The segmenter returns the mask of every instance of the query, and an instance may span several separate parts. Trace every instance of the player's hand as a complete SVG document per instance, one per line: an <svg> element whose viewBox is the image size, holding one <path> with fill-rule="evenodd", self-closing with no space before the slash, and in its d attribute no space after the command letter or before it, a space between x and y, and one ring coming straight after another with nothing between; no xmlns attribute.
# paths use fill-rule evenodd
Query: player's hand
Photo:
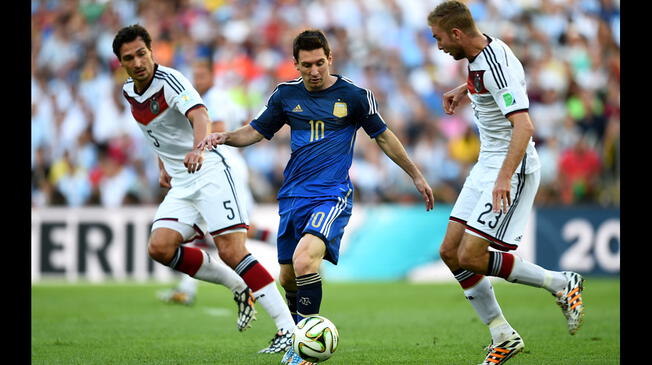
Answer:
<svg viewBox="0 0 652 365"><path fill-rule="evenodd" d="M203 149L194 149L186 154L184 161L184 166L187 168L189 173L193 173L199 171L202 165L204 157L203 156Z"/></svg>
<svg viewBox="0 0 652 365"><path fill-rule="evenodd" d="M211 133L206 136L196 147L202 151L206 148L211 149L226 142L226 134L217 132L219 133Z"/></svg>
<svg viewBox="0 0 652 365"><path fill-rule="evenodd" d="M460 85L460 86L443 94L443 107L446 114L453 115L458 107L467 96L467 91L465 85Z"/></svg>
<svg viewBox="0 0 652 365"><path fill-rule="evenodd" d="M429 211L434 208L434 195L431 188L423 176L420 176L414 179L414 183L416 188L421 194L425 202L426 210Z"/></svg>
<svg viewBox="0 0 652 365"><path fill-rule="evenodd" d="M493 210L494 213L498 213L501 212L506 213L511 205L511 180L509 177L505 178L499 176L496 181L492 192Z"/></svg>
<svg viewBox="0 0 652 365"><path fill-rule="evenodd" d="M160 170L159 179L159 183L161 187L166 188L171 188L171 176L164 170L166 169L162 169Z"/></svg>

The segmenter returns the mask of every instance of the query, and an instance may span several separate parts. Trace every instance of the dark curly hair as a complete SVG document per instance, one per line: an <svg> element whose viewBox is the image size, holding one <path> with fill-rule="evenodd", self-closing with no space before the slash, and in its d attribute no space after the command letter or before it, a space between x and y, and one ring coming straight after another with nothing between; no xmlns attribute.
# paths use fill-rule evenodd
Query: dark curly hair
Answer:
<svg viewBox="0 0 652 365"><path fill-rule="evenodd" d="M298 61L298 55L300 50L304 50L309 51L321 48L323 48L324 52L327 57L330 55L330 48L327 40L323 32L319 30L315 29L310 29L304 31L296 36L293 42L293 54L294 58Z"/></svg>
<svg viewBox="0 0 652 365"><path fill-rule="evenodd" d="M151 51L151 36L145 28L138 24L134 24L123 28L119 30L114 39L112 45L114 54L117 56L118 60L121 60L120 49L123 44L131 42L135 40L139 37L143 40L147 48Z"/></svg>

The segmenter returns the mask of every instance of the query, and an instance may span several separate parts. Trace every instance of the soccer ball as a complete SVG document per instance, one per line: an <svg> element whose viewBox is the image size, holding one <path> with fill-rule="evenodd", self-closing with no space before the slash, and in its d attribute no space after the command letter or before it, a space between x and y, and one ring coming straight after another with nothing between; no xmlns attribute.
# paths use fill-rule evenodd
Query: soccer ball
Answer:
<svg viewBox="0 0 652 365"><path fill-rule="evenodd" d="M294 352L298 354L302 359L311 362L323 362L330 358L337 348L339 337L338 330L332 322L323 316L311 316L303 319L297 324L292 336L292 344Z"/></svg>

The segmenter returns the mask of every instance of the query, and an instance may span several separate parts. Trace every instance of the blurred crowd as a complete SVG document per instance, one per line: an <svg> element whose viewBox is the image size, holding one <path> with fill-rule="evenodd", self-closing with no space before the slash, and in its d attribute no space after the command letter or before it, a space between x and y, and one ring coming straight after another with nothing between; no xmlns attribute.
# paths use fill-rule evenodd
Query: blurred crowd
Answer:
<svg viewBox="0 0 652 365"><path fill-rule="evenodd" d="M439 202L452 203L479 151L479 139L469 106L452 117L443 113L441 94L466 81L466 61L458 62L436 48L425 18L440 0L112 0L31 0L32 79L32 206L74 206L97 205L111 207L133 204L159 204L166 191L159 187L156 156L134 121L120 91L126 76L112 51L112 38L122 26L139 23L150 31L155 62L178 69L191 81L193 61L204 59L212 60L215 85L228 96L237 125L246 124L257 114L277 84L299 76L293 65L291 43L294 36L306 28L322 28L330 40L334 62L331 70L374 92L383 118L402 141L431 184ZM508 43L526 69L531 115L536 131L535 140L543 167L537 205L588 204L620 205L620 5L618 0L468 0L468 4L481 30ZM359 203L412 202L420 200L410 179L364 133L359 131L351 174ZM250 185L257 202L272 202L283 179L283 168L290 156L287 125L270 141L265 140L242 150L250 170Z"/></svg>

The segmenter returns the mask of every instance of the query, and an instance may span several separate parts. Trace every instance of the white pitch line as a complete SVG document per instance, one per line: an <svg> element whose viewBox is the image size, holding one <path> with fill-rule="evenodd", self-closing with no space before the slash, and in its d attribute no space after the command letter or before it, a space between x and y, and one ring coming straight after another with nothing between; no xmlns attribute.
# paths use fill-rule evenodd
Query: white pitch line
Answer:
<svg viewBox="0 0 652 365"><path fill-rule="evenodd" d="M209 307L204 309L205 312L210 315L218 317L227 316L232 314L232 311L228 309L224 308L216 307Z"/></svg>

